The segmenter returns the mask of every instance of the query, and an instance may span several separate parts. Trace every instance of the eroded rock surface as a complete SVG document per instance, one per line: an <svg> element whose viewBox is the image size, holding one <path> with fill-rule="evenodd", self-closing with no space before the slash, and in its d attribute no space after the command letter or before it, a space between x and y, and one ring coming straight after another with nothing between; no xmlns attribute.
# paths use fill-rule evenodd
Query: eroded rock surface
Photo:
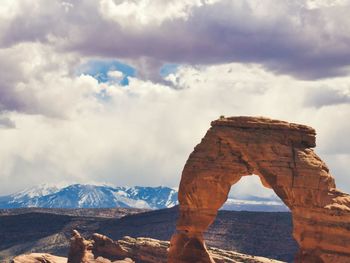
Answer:
<svg viewBox="0 0 350 263"><path fill-rule="evenodd" d="M78 231L74 230L71 240L70 248L67 263L94 263L129 262L135 262L127 257L127 251L122 248L117 242L103 235L95 233L90 241L82 237Z"/></svg>
<svg viewBox="0 0 350 263"><path fill-rule="evenodd" d="M12 263L67 263L67 258L55 256L49 254L39 253L33 253L26 255L22 255L17 257L12 260Z"/></svg>
<svg viewBox="0 0 350 263"><path fill-rule="evenodd" d="M71 242L71 246L68 258L58 257L47 254L41 254L37 253L33 254L17 256L12 263L66 263L67 261L73 263L77 262L84 263L166 263L168 259L168 249L171 242L147 238L134 238L126 236L122 240L114 241L107 237L99 234L94 234L91 240L86 240L75 230ZM283 263L280 261L274 260L262 257L257 257L231 251L214 248L209 248L209 254L214 258L217 263L236 263L240 262L251 263Z"/></svg>
<svg viewBox="0 0 350 263"><path fill-rule="evenodd" d="M203 233L214 220L218 210L226 201L230 188L244 176L255 174L259 176L263 185L274 190L277 194L292 211L294 228L293 235L301 248L296 258L296 262L332 262L343 263L350 262L350 196L336 189L334 179L331 175L327 166L315 153L312 148L316 146L315 139L316 131L308 126L263 118L245 117L223 118L212 122L212 126L200 143L195 148L185 165L182 175L179 191L180 215L177 224L177 232L172 236L169 258L169 263L194 262L215 262L206 248L203 238Z"/></svg>

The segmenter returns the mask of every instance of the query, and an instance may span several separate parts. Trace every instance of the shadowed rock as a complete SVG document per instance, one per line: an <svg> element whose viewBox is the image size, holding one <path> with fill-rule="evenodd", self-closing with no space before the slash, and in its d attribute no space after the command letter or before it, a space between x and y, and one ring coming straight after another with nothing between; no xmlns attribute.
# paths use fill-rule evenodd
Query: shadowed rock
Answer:
<svg viewBox="0 0 350 263"><path fill-rule="evenodd" d="M169 259L169 263L194 262L213 262L213 258L207 252L203 238L203 233L214 220L218 210L226 202L231 186L239 181L241 177L253 174L258 175L265 187L272 188L275 192L290 209L293 216L293 235L301 248L296 258L296 262L334 262L343 263L350 262L350 196L336 189L334 179L331 175L327 166L314 152L311 148L315 147L315 130L307 126L264 118L244 117L234 117L228 118L223 117L212 122L212 126L191 154L185 165L182 175L179 191L180 214L177 224L177 231L172 238Z"/></svg>

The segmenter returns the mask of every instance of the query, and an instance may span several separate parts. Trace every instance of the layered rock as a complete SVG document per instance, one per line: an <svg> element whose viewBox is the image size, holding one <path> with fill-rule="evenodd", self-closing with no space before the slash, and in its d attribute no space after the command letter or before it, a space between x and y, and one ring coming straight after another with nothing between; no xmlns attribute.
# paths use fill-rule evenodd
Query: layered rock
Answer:
<svg viewBox="0 0 350 263"><path fill-rule="evenodd" d="M103 235L94 233L91 240L87 240L80 235L79 231L74 230L71 240L70 248L68 256L68 263L95 263L128 262L135 262L127 257L127 251L122 248L118 243L107 237Z"/></svg>
<svg viewBox="0 0 350 263"><path fill-rule="evenodd" d="M315 153L312 148L316 146L315 139L316 131L308 126L264 118L242 117L236 117L226 118L222 117L212 122L212 126L201 141L194 149L184 167L179 189L180 214L177 224L177 232L172 236L169 257L169 263L194 262L215 262L206 248L203 238L203 233L214 220L218 210L226 201L231 186L239 181L241 177L254 174L259 176L263 185L274 190L277 194L292 211L294 228L293 235L301 249L296 257L296 262L337 262L341 263L350 262L350 196L336 189L334 179L331 175L327 166Z"/></svg>
<svg viewBox="0 0 350 263"><path fill-rule="evenodd" d="M35 253L16 257L12 262L15 263L66 263L66 262L73 263L145 263L166 263L167 261L170 242L147 238L141 238L124 237L122 240L114 241L107 237L99 234L94 234L91 240L86 240L75 230L71 241L71 245L68 258L58 257L47 254L43 254ZM238 262L253 263L283 263L280 261L274 260L262 257L257 257L230 251L223 250L215 248L209 248L209 254L214 258L217 263L234 263Z"/></svg>
<svg viewBox="0 0 350 263"><path fill-rule="evenodd" d="M49 254L39 253L33 253L31 254L18 256L12 260L12 263L67 263L67 258L55 256Z"/></svg>

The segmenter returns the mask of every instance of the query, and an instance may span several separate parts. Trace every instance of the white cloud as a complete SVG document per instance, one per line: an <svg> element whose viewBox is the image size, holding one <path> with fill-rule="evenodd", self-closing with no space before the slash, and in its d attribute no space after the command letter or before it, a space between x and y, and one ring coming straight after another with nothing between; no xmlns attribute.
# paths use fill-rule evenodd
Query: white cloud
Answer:
<svg viewBox="0 0 350 263"><path fill-rule="evenodd" d="M3 0L1 1L0 10L0 21L3 19L8 19L14 16L19 8L18 3L18 2L10 0Z"/></svg>
<svg viewBox="0 0 350 263"><path fill-rule="evenodd" d="M75 7L74 6L72 3L66 2L61 2L62 7L64 8L65 12L68 12Z"/></svg>
<svg viewBox="0 0 350 263"><path fill-rule="evenodd" d="M49 2L45 0L38 0L35 5L30 0L6 1L0 8L0 119L2 145L0 149L0 193L12 192L30 184L65 181L80 182L107 182L120 185L160 185L177 186L183 166L189 154L204 135L211 121L222 115L260 115L311 125L317 129L318 152L331 168L340 188L349 191L348 165L350 158L350 145L346 139L350 131L349 76L345 73L350 63L348 30L350 26L348 17L349 3L330 4L309 8L306 1L228 1L224 0L206 1L122 1L94 0ZM102 84L89 75L76 75L77 69L88 60L104 57L129 62L137 68L138 76L129 78L129 86L120 86L118 80L123 77L121 72L112 70L108 73L110 81ZM159 75L159 68L165 62L180 64L177 71L168 75L166 82ZM290 76L312 78L306 82ZM118 13L121 6L128 9L122 14ZM320 77L324 80L311 80Z"/></svg>
<svg viewBox="0 0 350 263"><path fill-rule="evenodd" d="M187 19L191 13L191 9L202 5L202 1L198 0L172 0L168 1L158 0L123 1L105 0L100 0L100 10L103 16L114 21L123 26L126 27L130 26L135 27L143 26L151 24L159 25L166 20L183 19Z"/></svg>
<svg viewBox="0 0 350 263"><path fill-rule="evenodd" d="M113 70L114 71L109 71L107 74L110 79L118 82L122 80L124 76L124 75L121 71Z"/></svg>
<svg viewBox="0 0 350 263"><path fill-rule="evenodd" d="M189 154L204 135L212 120L222 115L263 115L285 120L307 124L315 127L318 132L318 147L316 151L327 161L342 189L348 190L349 180L345 175L347 171L347 161L350 157L350 145L337 139L346 137L350 130L347 120L350 118L350 104L327 104L323 107L313 107L305 106L305 100L322 92L322 87L327 87L327 92L339 92L339 87L345 87L350 80L346 77L315 82L299 81L287 76L275 75L254 64L237 64L233 63L207 67L180 67L178 71L170 75L176 88L130 77L128 86L121 86L116 83L99 83L91 77L83 75L79 76L64 74L60 71L43 71L39 78L29 81L24 90L29 90L34 100L28 100L34 105L27 108L37 108L36 114L29 115L21 112L13 112L7 117L16 123L16 129L0 130L1 136L5 141L0 150L0 165L3 169L0 174L2 181L0 192L9 191L40 182L94 182L99 181L122 185L160 185L177 186L183 166ZM245 190L256 186L246 183ZM65 113L64 118L57 118L58 113ZM102 90L106 97L99 97Z"/></svg>
<svg viewBox="0 0 350 263"><path fill-rule="evenodd" d="M306 0L307 6L307 7L311 9L315 9L327 7L341 6L345 6L349 4L350 2L349 0L308 0L307 2Z"/></svg>

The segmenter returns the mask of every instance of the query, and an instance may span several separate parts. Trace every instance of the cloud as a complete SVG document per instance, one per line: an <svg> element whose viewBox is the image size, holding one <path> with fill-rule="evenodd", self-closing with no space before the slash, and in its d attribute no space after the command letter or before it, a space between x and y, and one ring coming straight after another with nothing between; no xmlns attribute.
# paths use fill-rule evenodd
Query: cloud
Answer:
<svg viewBox="0 0 350 263"><path fill-rule="evenodd" d="M42 114L30 114L12 111L8 117L16 123L16 130L0 130L1 136L5 141L0 150L1 181L0 192L5 193L29 185L48 181L53 182L104 182L120 185L161 185L178 186L182 168L191 151L204 135L212 120L222 115L230 116L239 115L263 115L279 119L307 124L316 128L318 132L317 151L330 167L337 180L340 188L349 191L350 183L347 176L347 161L350 157L350 145L338 138L345 138L350 131L348 123L350 108L349 104L333 104L326 107L305 107L305 98L310 95L310 89L325 87L335 88L340 83L349 83L349 77L344 77L335 79L312 82L299 81L287 76L276 76L259 65L232 63L206 67L181 66L167 77L173 81L173 87L139 79L135 77L129 77L129 85L123 86L114 82L100 82L88 75L70 76L61 72L42 74L35 86L40 88L32 90L34 98L38 96L48 87L49 92L42 97L49 101L41 106ZM54 112L58 109L65 113L66 118L59 118L46 112ZM254 182L244 184L244 192L257 187ZM266 191L261 191L261 195L266 195Z"/></svg>
<svg viewBox="0 0 350 263"><path fill-rule="evenodd" d="M324 7L341 6L345 6L350 2L347 0L309 0L311 1L307 1L307 6L311 9L316 9Z"/></svg>
<svg viewBox="0 0 350 263"><path fill-rule="evenodd" d="M92 93L90 90L95 88L96 79L86 76L83 78L75 78L73 71L73 65L77 65L78 58L67 54L58 54L49 46L38 43L23 43L9 48L0 49L0 111L16 111L29 114L41 114L60 118L64 118L69 115L68 111L74 110L77 106L77 99L84 94ZM67 85L71 85L70 90L67 89Z"/></svg>
<svg viewBox="0 0 350 263"><path fill-rule="evenodd" d="M109 71L108 74L109 77L115 79L119 80L120 79L123 77L123 73L119 71Z"/></svg>
<svg viewBox="0 0 350 263"><path fill-rule="evenodd" d="M0 39L3 46L10 46L22 42L33 41L47 43L64 52L70 51L86 56L115 58L137 67L139 75L147 79L160 81L159 70L164 63L202 65L229 63L234 62L263 64L267 69L280 74L287 74L302 79L316 79L344 75L349 72L350 58L350 38L348 32L350 25L348 14L350 7L350 1L289 1L269 0L262 3L256 0L245 1L241 0L199 1L178 0L170 1L124 1L102 0L98 1L86 0L78 2L74 1L57 1L53 4L43 0L36 1L35 8L27 8L33 1L19 0L18 9L15 15L3 22L4 29Z"/></svg>
<svg viewBox="0 0 350 263"><path fill-rule="evenodd" d="M0 116L0 129L11 129L16 127L15 122L14 122L10 119L9 118Z"/></svg>
<svg viewBox="0 0 350 263"><path fill-rule="evenodd" d="M166 1L158 0L148 1L150 0L132 1L123 1L101 0L99 5L103 16L108 18L116 22L125 28L132 27L140 27L151 24L156 25L161 25L165 20L187 19L191 13L191 9L194 7L198 7L203 5L202 1L198 0Z"/></svg>
<svg viewBox="0 0 350 263"><path fill-rule="evenodd" d="M344 104L350 104L350 83L346 83L347 87L345 87L341 89L340 90L338 86L335 90L335 88L323 87L316 89L310 89L305 99L305 106L322 107L331 105Z"/></svg>
<svg viewBox="0 0 350 263"><path fill-rule="evenodd" d="M0 148L0 193L7 193L32 184L47 182L104 182L120 185L178 185L182 168L189 154L204 135L211 121L222 115L260 115L311 125L317 129L317 151L330 167L341 189L349 191L348 165L350 158L350 146L347 139L350 129L349 77L346 73L349 62L348 10L350 1L329 1L325 4L310 5L311 1L251 1L204 0L200 1L97 1L93 0L56 2L20 0L4 2L0 9L0 120L2 144ZM117 5L131 6L124 16L117 14L115 9ZM245 183L244 189L254 189L255 183ZM143 18L136 16L147 3ZM113 6L109 11L103 7L106 3ZM164 11L160 16L154 10Z"/></svg>

